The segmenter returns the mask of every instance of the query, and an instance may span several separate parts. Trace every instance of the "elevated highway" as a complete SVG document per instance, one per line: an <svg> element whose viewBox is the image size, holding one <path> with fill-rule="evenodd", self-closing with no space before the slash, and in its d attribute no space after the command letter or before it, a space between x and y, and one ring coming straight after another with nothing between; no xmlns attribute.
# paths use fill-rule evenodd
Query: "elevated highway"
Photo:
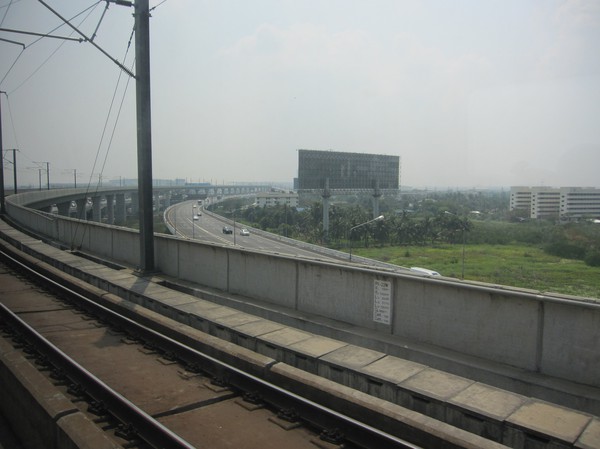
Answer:
<svg viewBox="0 0 600 449"><path fill-rule="evenodd" d="M164 221L172 234L183 238L192 239L207 243L230 245L249 250L266 252L281 255L341 263L349 263L349 254L339 251L333 250L280 236L247 226L213 213L198 205L197 201L184 201L184 202L172 205L165 210ZM390 270L407 271L407 269L389 264L354 256L354 264L375 266ZM242 235L241 229L249 230L248 235ZM225 227L229 228L232 233L223 233Z"/></svg>

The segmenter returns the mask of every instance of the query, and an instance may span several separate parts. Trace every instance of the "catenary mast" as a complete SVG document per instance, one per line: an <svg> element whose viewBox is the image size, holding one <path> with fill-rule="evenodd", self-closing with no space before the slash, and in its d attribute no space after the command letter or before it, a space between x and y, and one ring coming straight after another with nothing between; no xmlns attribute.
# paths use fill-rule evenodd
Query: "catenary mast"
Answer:
<svg viewBox="0 0 600 449"><path fill-rule="evenodd" d="M142 274L154 271L153 211L152 176L151 110L150 77L149 32L149 0L135 0L135 38L136 60L136 89L138 180L139 202L140 240L140 270Z"/></svg>

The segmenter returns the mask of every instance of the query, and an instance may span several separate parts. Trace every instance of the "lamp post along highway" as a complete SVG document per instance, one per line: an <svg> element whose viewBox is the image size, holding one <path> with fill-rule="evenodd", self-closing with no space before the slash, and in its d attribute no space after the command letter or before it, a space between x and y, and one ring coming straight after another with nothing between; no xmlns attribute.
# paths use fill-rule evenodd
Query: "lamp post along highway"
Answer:
<svg viewBox="0 0 600 449"><path fill-rule="evenodd" d="M17 179L17 167L16 152L20 150L17 149L11 149L5 151L12 151L13 153L13 174L14 194L17 194L17 188L18 184Z"/></svg>
<svg viewBox="0 0 600 449"><path fill-rule="evenodd" d="M349 229L348 233L349 251L349 260L352 260L352 242L350 238L351 235L354 230L358 228L362 227L374 222L383 220L385 216L381 215L377 217L364 223L357 225Z"/></svg>
<svg viewBox="0 0 600 449"><path fill-rule="evenodd" d="M460 221L461 228L462 234L462 266L461 279L465 280L464 279L465 261L465 223L461 220L459 216L453 213L448 211L444 211L444 214L451 215L457 217Z"/></svg>
<svg viewBox="0 0 600 449"><path fill-rule="evenodd" d="M192 207L192 231L193 237L191 238L195 239L195 227L196 211L196 207L198 207L194 204Z"/></svg>

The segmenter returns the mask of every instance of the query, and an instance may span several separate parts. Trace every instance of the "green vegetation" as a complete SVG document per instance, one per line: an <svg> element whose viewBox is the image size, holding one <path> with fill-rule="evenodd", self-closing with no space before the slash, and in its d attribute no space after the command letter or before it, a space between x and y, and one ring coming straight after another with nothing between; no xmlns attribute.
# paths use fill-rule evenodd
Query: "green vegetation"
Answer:
<svg viewBox="0 0 600 449"><path fill-rule="evenodd" d="M469 244L465 246L464 279L494 284L505 285L541 291L596 298L600 298L600 268L587 266L583 261L553 256L534 246L512 244L508 245ZM462 244L427 247L421 246L395 247L377 247L353 249L354 254L406 267L419 266L437 271L446 276L462 278Z"/></svg>
<svg viewBox="0 0 600 449"><path fill-rule="evenodd" d="M563 294L600 298L600 225L586 221L575 223L556 223L552 221L530 221L517 212L508 212L508 194L502 191L494 194L445 192L433 192L417 195L403 194L401 201L387 198L380 203L380 210L386 219L349 232L351 228L372 219L371 198L347 197L330 205L330 230L328 235L323 235L321 202L313 201L298 210L284 206L260 208L239 202L224 202L217 212L263 230L344 251L351 246L354 254L406 267L419 266L438 271L446 276L463 278L463 246L464 250L464 279Z"/></svg>

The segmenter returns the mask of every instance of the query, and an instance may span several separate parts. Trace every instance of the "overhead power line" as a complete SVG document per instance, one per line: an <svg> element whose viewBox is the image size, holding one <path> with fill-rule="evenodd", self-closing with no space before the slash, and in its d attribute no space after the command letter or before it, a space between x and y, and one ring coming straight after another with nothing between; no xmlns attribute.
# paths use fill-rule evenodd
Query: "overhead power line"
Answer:
<svg viewBox="0 0 600 449"><path fill-rule="evenodd" d="M21 43L22 42L13 41L8 39L2 38L0 38L0 41L4 41L5 42L10 43L24 47L23 48L23 51L26 47L25 44ZM0 31L4 31L4 29L0 29Z"/></svg>
<svg viewBox="0 0 600 449"><path fill-rule="evenodd" d="M35 36L52 38L73 41L82 42L85 40L82 38L74 38L62 36L58 36L47 33L40 33L25 31L10 29L4 28L0 28L0 31L22 34Z"/></svg>
<svg viewBox="0 0 600 449"><path fill-rule="evenodd" d="M85 41L90 43L92 45L112 61L132 78L136 78L136 76L128 69L117 60L114 58L98 45L90 38L83 33L76 27L63 17L46 3L42 0L38 0L38 1L70 27L78 34L83 37ZM132 6L127 2L121 2L127 6Z"/></svg>
<svg viewBox="0 0 600 449"><path fill-rule="evenodd" d="M53 37L52 33L64 25L64 23L44 34L31 33L31 34L40 36L36 39L27 45L20 43L21 42L9 41L10 42L19 45L23 47L11 66L0 81L0 85L2 85L26 49L28 49L39 42L46 37ZM16 88L12 89L11 94L17 90L36 74L64 44L68 40L61 38L62 42L42 64L35 69L35 71L19 84ZM83 23L92 12L95 7L99 2L85 9L73 17L72 20L89 11L87 16L80 22ZM74 39L69 37L69 39L81 42L82 40ZM30 32L24 32L21 34L26 34Z"/></svg>

